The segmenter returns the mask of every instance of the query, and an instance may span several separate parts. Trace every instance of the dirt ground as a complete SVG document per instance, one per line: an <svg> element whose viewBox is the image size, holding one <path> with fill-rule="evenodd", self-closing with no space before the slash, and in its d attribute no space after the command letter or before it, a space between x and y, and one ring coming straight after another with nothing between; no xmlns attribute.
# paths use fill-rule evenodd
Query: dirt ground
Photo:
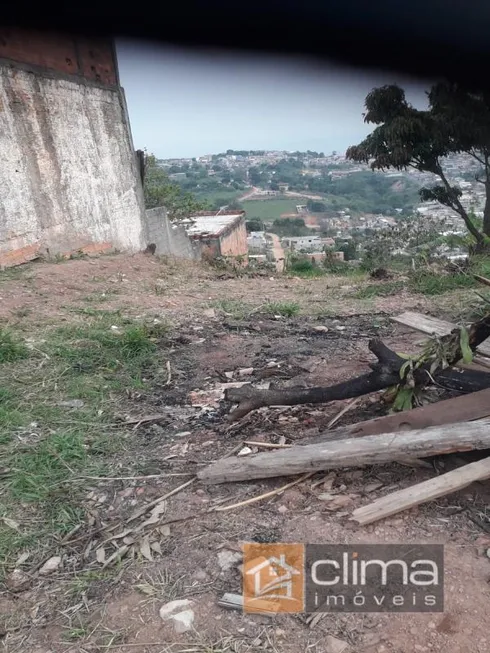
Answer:
<svg viewBox="0 0 490 653"><path fill-rule="evenodd" d="M118 255L53 264L35 264L0 274L0 323L33 338L49 326L82 322L92 310L119 311L134 318L161 320L169 324L171 345L160 379L150 388L127 397L116 417L131 420L131 427L113 435L121 440L121 458L114 457L111 477L87 478L83 490L83 518L74 532L61 539L51 553L62 558L54 573L42 577L29 561L7 565L7 579L15 565L28 576L25 590L13 590L6 581L0 588L0 640L6 652L59 653L91 651L217 653L255 651L342 653L330 636L345 643L345 651L360 653L467 652L484 653L490 651L486 617L490 603L490 536L471 517L487 514L488 488L483 483L365 528L349 520L352 510L392 491L435 476L435 470L393 465L316 475L278 495L242 508L216 512L215 507L230 505L285 485L290 479L206 486L192 480L198 469L245 446L244 441L288 444L322 431L346 403L337 401L324 406L259 409L234 425L225 420L229 409L220 399L223 384L246 380L257 384L300 385L330 385L364 372L372 358L367 346L370 338L379 337L398 351L412 351L423 337L390 321L390 316L406 309L449 318L466 299L458 294L440 301L408 294L364 300L354 299L356 286L367 281L336 277L301 279L277 275L238 278L197 265L158 260L154 257ZM445 613L424 614L327 614L310 624L304 615L250 615L217 606L224 592L241 593L240 552L243 541L333 543L439 543L445 545ZM180 634L158 614L168 600L191 599L195 617L191 631ZM387 408L376 394L363 399L337 423L338 427L386 413ZM346 497L343 509L333 510L318 496L327 491ZM153 501L160 508L151 524L144 506ZM155 501L185 483L189 484L160 503ZM105 546L105 558L96 558L95 550ZM116 564L105 564L114 553Z"/></svg>

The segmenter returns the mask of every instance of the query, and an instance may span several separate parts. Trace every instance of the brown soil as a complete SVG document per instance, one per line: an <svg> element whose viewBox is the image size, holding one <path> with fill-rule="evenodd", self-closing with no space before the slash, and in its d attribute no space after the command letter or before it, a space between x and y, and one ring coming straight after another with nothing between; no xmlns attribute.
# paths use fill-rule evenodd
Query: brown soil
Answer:
<svg viewBox="0 0 490 653"><path fill-rule="evenodd" d="M371 526L361 527L348 520L351 509L395 489L405 487L434 475L434 470L388 465L383 467L336 472L333 489L353 499L346 512L329 512L318 496L324 489L315 483L321 474L271 499L228 512L204 513L209 507L243 500L281 486L287 479L214 486L192 484L168 499L165 514L169 532L161 538L161 552L151 562L141 557L124 561L106 576L94 574L94 580L74 596L72 583L85 572L99 569L93 558L83 561L83 550L92 536L85 525L78 544L65 548L60 572L45 579L36 578L27 591L13 594L5 587L0 594L0 614L4 617L3 650L42 653L96 651L142 652L184 651L195 652L260 651L328 653L327 634L345 641L352 653L490 652L486 621L490 595L490 563L486 554L490 539L470 518L477 512L486 513L488 483L479 485ZM192 478L166 475L192 473L236 448L244 440L290 443L320 431L345 404L339 401L325 406L261 409L232 426L224 420L229 407L216 402L218 384L242 379L290 385L332 384L365 371L370 357L367 340L378 335L399 351L410 349L422 337L390 322L389 315L405 309L430 311L427 299L405 295L362 302L351 300L349 280L329 278L306 280L273 277L219 279L217 273L200 267L160 261L152 256L117 256L29 266L21 271L0 276L0 320L28 329L80 318L79 310L90 306L168 319L173 325L174 346L169 355L174 378L168 387L163 385L126 406L128 416L137 418L156 413L166 415L157 423L142 424L132 432L131 455L136 475L161 474L161 478L87 482L87 492L107 498L91 510L109 525L125 519L138 508ZM260 616L225 610L216 604L224 592L241 593L241 577L236 564L224 572L217 561L220 550L240 551L241 543L252 540L327 543L441 543L445 545L445 614L326 614L311 628L302 615ZM195 615L194 631L179 635L157 613L165 601L192 598ZM377 395L365 398L337 424L357 422L387 412ZM276 319L264 311L266 301L298 301L303 309L297 317ZM244 317L209 308L221 300L239 301L248 306ZM377 480L383 485L366 495L364 488ZM315 332L312 326L327 325L329 332ZM239 370L252 367L254 371L244 378ZM206 411L191 404L208 404Z"/></svg>

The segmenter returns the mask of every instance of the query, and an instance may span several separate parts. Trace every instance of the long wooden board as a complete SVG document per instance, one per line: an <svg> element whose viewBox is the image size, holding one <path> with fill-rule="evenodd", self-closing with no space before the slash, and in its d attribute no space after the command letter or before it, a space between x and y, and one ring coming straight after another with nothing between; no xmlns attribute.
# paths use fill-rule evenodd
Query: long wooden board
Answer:
<svg viewBox="0 0 490 653"><path fill-rule="evenodd" d="M490 416L490 388L481 391L448 399L418 407L414 409L376 418L338 429L327 431L319 435L299 440L296 444L300 446L316 443L346 438L360 437L390 432L406 431L415 429L419 429L452 423L478 420Z"/></svg>
<svg viewBox="0 0 490 653"><path fill-rule="evenodd" d="M424 333L431 334L435 334L440 337L449 334L458 325L429 316L414 312L409 311L390 318L394 321ZM490 357L490 339L486 339L476 350L481 356ZM481 364L481 360L475 361Z"/></svg>
<svg viewBox="0 0 490 653"><path fill-rule="evenodd" d="M490 458L488 457L479 461L471 463L460 468L410 487L398 491L381 498L367 505L353 511L352 518L360 524L365 525L393 515L410 508L462 489L476 481L481 481L490 478Z"/></svg>

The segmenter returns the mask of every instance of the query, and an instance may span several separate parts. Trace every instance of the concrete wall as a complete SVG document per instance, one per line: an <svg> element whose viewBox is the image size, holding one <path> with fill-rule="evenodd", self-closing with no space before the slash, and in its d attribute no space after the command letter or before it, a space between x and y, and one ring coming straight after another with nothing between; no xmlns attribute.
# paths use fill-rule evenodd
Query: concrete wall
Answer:
<svg viewBox="0 0 490 653"><path fill-rule="evenodd" d="M172 222L168 219L165 207L158 207L146 210L146 231L149 244L155 244L156 248L155 255L168 255L186 259L197 260L201 260L201 245L199 241L190 240L183 225L172 225Z"/></svg>
<svg viewBox="0 0 490 653"><path fill-rule="evenodd" d="M239 224L220 237L220 252L221 256L246 256L248 252L247 235L244 218L241 218Z"/></svg>
<svg viewBox="0 0 490 653"><path fill-rule="evenodd" d="M45 252L51 255L86 248L94 250L113 247L131 251L140 250L147 245L144 222L144 200L122 90L94 83L80 83L76 78L47 76L0 61L0 236L0 265L13 265Z"/></svg>

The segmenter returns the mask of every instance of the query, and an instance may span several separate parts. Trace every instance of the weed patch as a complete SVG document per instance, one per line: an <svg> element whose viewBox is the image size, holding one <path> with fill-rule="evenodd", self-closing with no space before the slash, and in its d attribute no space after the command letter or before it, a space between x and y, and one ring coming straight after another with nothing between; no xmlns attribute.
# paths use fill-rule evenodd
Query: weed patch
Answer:
<svg viewBox="0 0 490 653"><path fill-rule="evenodd" d="M354 295L356 299L368 299L376 297L382 297L394 295L402 291L405 285L402 281L391 281L382 283L365 285L357 290Z"/></svg>
<svg viewBox="0 0 490 653"><path fill-rule="evenodd" d="M0 477L0 566L8 570L20 550L28 548L33 560L41 559L57 539L82 523L85 518L81 479L84 475L105 476L110 469L113 458L124 446L124 428L118 430L116 439L112 428L114 413L126 391L131 388L144 386L163 365L168 327L163 324L148 324L131 321L116 314L98 313L84 316L84 323L60 327L39 335L39 343L31 352L14 333L2 334L0 350L6 363L0 366L0 456L7 473Z"/></svg>
<svg viewBox="0 0 490 653"><path fill-rule="evenodd" d="M23 359L28 358L29 354L29 350L25 344L11 332L5 329L0 328L0 364L14 362Z"/></svg>
<svg viewBox="0 0 490 653"><path fill-rule="evenodd" d="M295 302L269 302L266 306L266 312L271 315L280 315L286 317L292 317L296 315L300 312L300 305Z"/></svg>

